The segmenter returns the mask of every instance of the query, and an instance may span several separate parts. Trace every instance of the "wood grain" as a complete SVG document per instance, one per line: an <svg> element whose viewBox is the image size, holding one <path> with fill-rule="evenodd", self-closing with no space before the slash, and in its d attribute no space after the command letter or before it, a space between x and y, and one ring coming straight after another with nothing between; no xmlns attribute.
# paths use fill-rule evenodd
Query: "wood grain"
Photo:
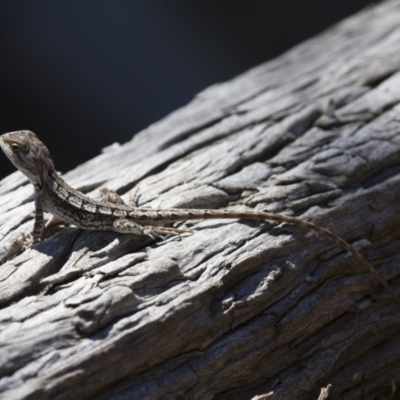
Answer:
<svg viewBox="0 0 400 400"><path fill-rule="evenodd" d="M161 242L108 232L88 232L71 227L48 230L48 238L34 249L23 250L22 240L32 230L33 189L18 171L0 182L0 394L4 399L214 399L218 400L247 399L272 392L271 399L317 399L322 389L330 384L329 399L390 398L393 388L400 385L400 309L390 296L353 258L327 239L291 225L233 221L201 221L188 224L196 233ZM95 197L103 186L117 191L125 199L146 207L251 208L298 216L326 227L357 247L389 282L394 291L400 294L400 54L400 2L391 0L365 10L277 58L255 68L230 81L204 90L192 102L135 136L129 143L112 145L100 155L63 176L69 184Z"/></svg>

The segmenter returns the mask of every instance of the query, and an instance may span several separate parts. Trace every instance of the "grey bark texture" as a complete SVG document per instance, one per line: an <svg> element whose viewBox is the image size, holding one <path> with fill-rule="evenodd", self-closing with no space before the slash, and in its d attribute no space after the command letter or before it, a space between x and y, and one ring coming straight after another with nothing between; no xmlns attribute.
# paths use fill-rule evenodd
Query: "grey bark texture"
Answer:
<svg viewBox="0 0 400 400"><path fill-rule="evenodd" d="M24 250L20 242L32 230L33 189L18 171L0 182L0 393L1 399L217 399L317 399L323 388L329 388L329 399L389 399L399 395L400 377L400 306L358 262L329 239L288 224L221 220L186 223L195 233L161 242L109 232L87 232L70 226L47 233L47 239L33 249ZM96 198L101 187L117 190L128 202L134 198L143 207L221 208L225 207L258 209L298 216L330 229L361 251L400 296L400 2L393 0L371 7L278 57L226 83L216 85L200 93L191 103L140 133L127 143L111 145L100 155L64 175L66 182Z"/></svg>

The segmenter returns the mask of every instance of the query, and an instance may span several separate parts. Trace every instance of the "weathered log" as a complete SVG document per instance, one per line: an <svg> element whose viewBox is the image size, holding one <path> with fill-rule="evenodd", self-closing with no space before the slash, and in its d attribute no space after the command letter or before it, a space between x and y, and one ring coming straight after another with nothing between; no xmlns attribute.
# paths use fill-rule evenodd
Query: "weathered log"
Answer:
<svg viewBox="0 0 400 400"><path fill-rule="evenodd" d="M0 182L0 279L0 393L4 399L70 399L74 398L141 399L247 399L273 391L272 399L317 399L323 387L330 388L329 399L374 399L380 394L387 396L400 385L400 312L399 305L353 257L328 239L294 226L241 221L201 221L191 224L194 234L155 243L147 239L107 232L86 232L70 226L47 233L47 239L33 249L23 250L23 238L32 228L32 188L18 171ZM108 147L104 153L63 176L71 185L95 196L101 186L116 190L127 200L135 198L141 206L209 208L231 207L254 208L298 216L325 226L358 248L400 295L400 31L400 3L393 0L371 7L311 40L229 82L206 89L188 105L135 136L129 143Z"/></svg>

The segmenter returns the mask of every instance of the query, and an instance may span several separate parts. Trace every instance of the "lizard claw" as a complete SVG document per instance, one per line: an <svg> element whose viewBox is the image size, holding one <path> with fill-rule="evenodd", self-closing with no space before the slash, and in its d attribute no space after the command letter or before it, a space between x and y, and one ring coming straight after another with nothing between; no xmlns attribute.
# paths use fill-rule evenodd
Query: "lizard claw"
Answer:
<svg viewBox="0 0 400 400"><path fill-rule="evenodd" d="M33 248L39 241L34 241L32 236L31 233L27 232L23 232L21 235L21 238L14 238L13 241L17 246L19 246L22 251Z"/></svg>
<svg viewBox="0 0 400 400"><path fill-rule="evenodd" d="M164 240L170 236L177 236L181 237L182 234L189 233L191 234L195 232L190 230L174 228L150 226L145 226L143 229L143 234L144 234L150 237L155 240L158 238Z"/></svg>

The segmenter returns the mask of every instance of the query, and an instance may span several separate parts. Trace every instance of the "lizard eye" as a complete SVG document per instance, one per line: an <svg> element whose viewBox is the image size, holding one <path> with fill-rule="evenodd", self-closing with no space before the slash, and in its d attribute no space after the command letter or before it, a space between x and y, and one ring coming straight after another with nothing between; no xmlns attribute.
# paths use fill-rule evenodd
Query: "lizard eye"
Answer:
<svg viewBox="0 0 400 400"><path fill-rule="evenodd" d="M12 143L9 145L13 148L11 149L18 150L19 150L19 147L17 143Z"/></svg>

